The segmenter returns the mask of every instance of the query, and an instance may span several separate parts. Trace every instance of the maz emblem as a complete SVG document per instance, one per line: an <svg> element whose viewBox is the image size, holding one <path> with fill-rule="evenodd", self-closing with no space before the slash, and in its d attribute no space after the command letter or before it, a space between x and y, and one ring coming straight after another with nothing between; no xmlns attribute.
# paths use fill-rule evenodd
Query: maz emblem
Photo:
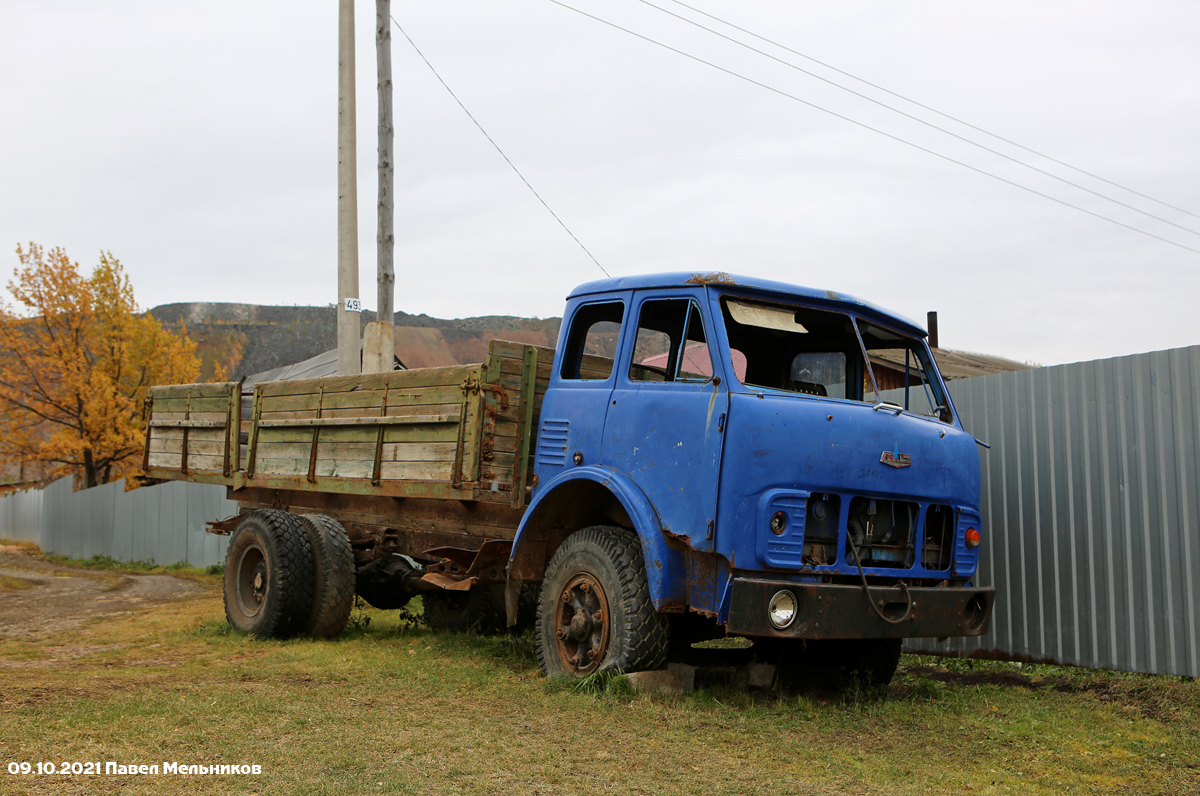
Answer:
<svg viewBox="0 0 1200 796"><path fill-rule="evenodd" d="M898 446L892 451L883 451L881 457L880 462L894 468L910 467L912 463L910 454L899 453Z"/></svg>

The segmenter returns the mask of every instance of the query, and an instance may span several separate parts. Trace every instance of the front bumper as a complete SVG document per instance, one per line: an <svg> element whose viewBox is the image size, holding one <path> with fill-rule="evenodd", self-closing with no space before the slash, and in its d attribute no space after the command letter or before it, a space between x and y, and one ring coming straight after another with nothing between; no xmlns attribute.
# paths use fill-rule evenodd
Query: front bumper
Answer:
<svg viewBox="0 0 1200 796"><path fill-rule="evenodd" d="M883 621L870 606L862 586L803 583L737 577L733 582L731 600L726 629L731 634L785 638L828 639L978 636L988 631L995 594L995 588L939 587L915 587L907 590L913 604L911 612L903 621L895 624ZM900 588L871 586L870 595L886 617L897 619L904 615L909 604ZM796 614L792 623L782 630L772 625L768 617L768 603L779 590L789 590L796 599Z"/></svg>

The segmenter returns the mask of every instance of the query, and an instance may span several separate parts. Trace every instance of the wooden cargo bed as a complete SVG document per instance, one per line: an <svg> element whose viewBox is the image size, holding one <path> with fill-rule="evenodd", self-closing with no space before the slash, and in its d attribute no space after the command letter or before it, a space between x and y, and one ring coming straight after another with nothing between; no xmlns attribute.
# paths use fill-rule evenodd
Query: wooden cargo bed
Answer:
<svg viewBox="0 0 1200 796"><path fill-rule="evenodd" d="M208 482L230 486L234 500L243 488L393 497L443 498L503 503L518 509L526 504L540 404L548 383L553 350L518 343L492 341L486 363L256 384L249 417L243 417L240 384L233 382L153 387L147 400L147 435L144 465L148 477Z"/></svg>

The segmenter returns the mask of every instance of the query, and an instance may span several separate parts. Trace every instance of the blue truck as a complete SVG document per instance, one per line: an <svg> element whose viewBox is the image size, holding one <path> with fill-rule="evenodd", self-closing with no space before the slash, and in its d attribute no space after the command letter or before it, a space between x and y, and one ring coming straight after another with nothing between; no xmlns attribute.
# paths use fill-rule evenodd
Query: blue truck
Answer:
<svg viewBox="0 0 1200 796"><path fill-rule="evenodd" d="M209 528L231 536L225 571L225 611L234 627L262 636L339 633L356 594L379 608L397 608L419 594L431 627L461 630L532 624L540 666L548 675L584 676L603 669L654 670L708 638L745 637L773 655L811 647L830 660L857 662L876 682L890 680L904 638L980 635L988 628L995 590L974 585L982 536L977 441L964 430L920 326L852 296L722 273L680 273L606 279L581 285L568 297L556 350L494 340L485 363L261 384L244 396L238 383L157 386L147 400L146 475L224 484L242 512Z"/></svg>

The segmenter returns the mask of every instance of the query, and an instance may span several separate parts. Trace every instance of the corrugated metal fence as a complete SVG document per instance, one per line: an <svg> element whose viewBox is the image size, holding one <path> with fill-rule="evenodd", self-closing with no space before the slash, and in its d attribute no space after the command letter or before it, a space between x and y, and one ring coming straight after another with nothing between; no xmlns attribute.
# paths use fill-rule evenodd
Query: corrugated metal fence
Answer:
<svg viewBox="0 0 1200 796"><path fill-rule="evenodd" d="M1096 668L1200 676L1200 346L951 382L951 390L966 429L993 446L981 452L985 541L978 581L998 588L992 630L981 638L911 645L966 655L1054 661Z"/></svg>
<svg viewBox="0 0 1200 796"><path fill-rule="evenodd" d="M0 537L37 543L45 552L86 559L99 554L125 561L149 561L165 565L182 561L198 568L223 562L229 537L207 534L204 523L237 514L237 503L225 499L225 488L206 484L171 482L126 492L122 481L74 493L70 478L57 481L45 489L0 497Z"/></svg>

